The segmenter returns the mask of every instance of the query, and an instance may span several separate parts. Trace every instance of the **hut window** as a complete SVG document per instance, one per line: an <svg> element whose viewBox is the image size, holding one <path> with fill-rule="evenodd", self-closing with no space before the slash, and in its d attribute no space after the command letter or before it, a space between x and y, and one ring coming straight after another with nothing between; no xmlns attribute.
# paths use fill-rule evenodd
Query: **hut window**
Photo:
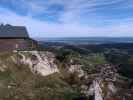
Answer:
<svg viewBox="0 0 133 100"><path fill-rule="evenodd" d="M18 49L19 45L17 44L16 43L15 48Z"/></svg>

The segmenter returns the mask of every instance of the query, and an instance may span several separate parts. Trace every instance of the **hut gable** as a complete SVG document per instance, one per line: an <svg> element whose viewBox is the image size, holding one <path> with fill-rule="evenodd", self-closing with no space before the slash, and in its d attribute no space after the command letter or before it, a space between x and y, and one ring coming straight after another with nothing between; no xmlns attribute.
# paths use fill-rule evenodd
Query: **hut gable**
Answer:
<svg viewBox="0 0 133 100"><path fill-rule="evenodd" d="M23 26L13 26L6 24L8 25L0 25L0 38L18 38L16 39L21 38L29 38L28 32L27 31L25 27Z"/></svg>
<svg viewBox="0 0 133 100"><path fill-rule="evenodd" d="M34 41L34 40L30 38L26 29L26 27L22 26L18 26L4 25L0 25L0 45L1 43L0 47L0 51L6 51L21 50L26 50L33 49L37 46Z"/></svg>

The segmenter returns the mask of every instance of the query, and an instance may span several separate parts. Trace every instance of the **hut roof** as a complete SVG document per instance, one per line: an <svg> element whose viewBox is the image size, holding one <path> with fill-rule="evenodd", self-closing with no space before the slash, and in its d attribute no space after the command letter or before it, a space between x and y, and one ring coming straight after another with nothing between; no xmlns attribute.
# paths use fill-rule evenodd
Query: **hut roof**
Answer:
<svg viewBox="0 0 133 100"><path fill-rule="evenodd" d="M10 25L6 24L8 25L0 25L0 38L29 38L29 37L26 27L22 26L14 26Z"/></svg>

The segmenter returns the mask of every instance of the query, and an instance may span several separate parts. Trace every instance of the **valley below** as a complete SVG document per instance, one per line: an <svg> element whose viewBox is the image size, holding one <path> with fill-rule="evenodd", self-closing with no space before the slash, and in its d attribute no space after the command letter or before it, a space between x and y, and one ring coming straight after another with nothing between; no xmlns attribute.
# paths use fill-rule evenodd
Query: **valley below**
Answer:
<svg viewBox="0 0 133 100"><path fill-rule="evenodd" d="M56 42L43 42L39 41L39 46L36 50L24 51L17 51L0 53L0 100L133 100L133 43L126 43L92 44L71 44Z"/></svg>

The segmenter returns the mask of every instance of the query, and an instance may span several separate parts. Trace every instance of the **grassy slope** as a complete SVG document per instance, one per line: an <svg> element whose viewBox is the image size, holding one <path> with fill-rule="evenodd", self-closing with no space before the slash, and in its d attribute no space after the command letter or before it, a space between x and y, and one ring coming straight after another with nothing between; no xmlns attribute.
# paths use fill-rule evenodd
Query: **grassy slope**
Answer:
<svg viewBox="0 0 133 100"><path fill-rule="evenodd" d="M2 62L4 64L9 67L4 72L0 72L0 100L73 100L73 98L75 98L79 96L78 92L76 91L69 85L61 79L61 74L56 74L45 77L43 77L39 75L35 75L32 73L31 72L28 66L29 65L20 65L13 63L13 62L10 57L11 56L16 56L16 54L4 53L6 54L0 54L0 59ZM0 68L2 66L1 64Z"/></svg>

